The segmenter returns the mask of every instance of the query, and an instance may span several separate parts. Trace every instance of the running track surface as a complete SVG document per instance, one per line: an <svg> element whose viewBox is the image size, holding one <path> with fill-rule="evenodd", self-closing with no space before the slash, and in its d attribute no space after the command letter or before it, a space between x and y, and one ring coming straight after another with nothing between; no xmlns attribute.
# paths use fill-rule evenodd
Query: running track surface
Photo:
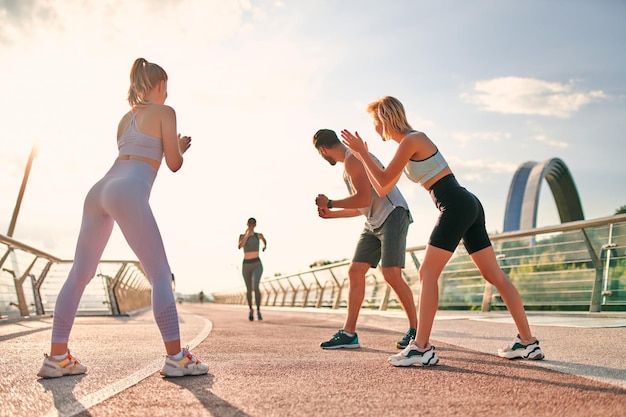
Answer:
<svg viewBox="0 0 626 417"><path fill-rule="evenodd" d="M402 312L361 312L358 330L361 349L320 350L319 343L331 337L342 326L345 311L275 308L264 308L264 321L248 322L247 307L206 304L179 306L182 340L211 368L206 376L165 379L158 374L165 353L150 310L130 317L77 317L69 348L88 368L88 374L44 381L35 376L48 349L52 321L50 317L0 322L0 416L309 416L626 416L626 314L573 314L529 313L530 324L546 355L545 361L511 361L496 357L497 348L509 343L516 332L508 313L439 312L431 336L441 361L438 366L397 368L387 364L387 356L396 353L395 342L401 338L407 326Z"/></svg>

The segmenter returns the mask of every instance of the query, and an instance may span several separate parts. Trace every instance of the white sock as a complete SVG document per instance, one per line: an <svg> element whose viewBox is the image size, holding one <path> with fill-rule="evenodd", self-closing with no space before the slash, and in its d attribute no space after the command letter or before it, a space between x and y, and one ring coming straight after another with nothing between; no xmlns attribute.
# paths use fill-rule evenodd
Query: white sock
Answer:
<svg viewBox="0 0 626 417"><path fill-rule="evenodd" d="M172 355L171 354L172 359L173 359L177 361L182 360L184 356L182 351L181 350L178 354Z"/></svg>
<svg viewBox="0 0 626 417"><path fill-rule="evenodd" d="M58 362L65 360L68 356L69 355L69 351L67 351L63 354L59 355L50 355L50 357L53 361Z"/></svg>
<svg viewBox="0 0 626 417"><path fill-rule="evenodd" d="M354 333L349 333L344 330L343 329L344 334L345 334L351 337L354 336Z"/></svg>

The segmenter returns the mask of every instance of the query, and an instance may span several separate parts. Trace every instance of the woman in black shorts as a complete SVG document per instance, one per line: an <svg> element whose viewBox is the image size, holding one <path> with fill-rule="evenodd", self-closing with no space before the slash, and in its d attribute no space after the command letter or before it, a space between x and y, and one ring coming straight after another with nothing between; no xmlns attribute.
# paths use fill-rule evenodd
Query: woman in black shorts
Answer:
<svg viewBox="0 0 626 417"><path fill-rule="evenodd" d="M397 183L403 171L410 180L419 184L429 192L440 213L427 245L424 259L419 270L421 286L416 339L401 352L388 358L393 366L409 366L416 363L423 365L433 365L438 362L438 358L429 342L431 331L438 305L438 278L461 240L483 277L497 289L515 322L519 333L512 344L498 351L499 356L507 358L543 359L544 355L536 338L532 335L521 298L516 288L499 266L485 226L485 218L482 205L474 195L459 185L447 163L433 142L423 133L412 129L407 120L403 105L394 97L387 96L368 104L368 113L372 116L376 131L385 140L395 140L399 145L396 153L386 169L381 168L370 156L365 143L358 134L344 130L341 134L343 141L363 163L366 168L370 181L379 195L383 195Z"/></svg>

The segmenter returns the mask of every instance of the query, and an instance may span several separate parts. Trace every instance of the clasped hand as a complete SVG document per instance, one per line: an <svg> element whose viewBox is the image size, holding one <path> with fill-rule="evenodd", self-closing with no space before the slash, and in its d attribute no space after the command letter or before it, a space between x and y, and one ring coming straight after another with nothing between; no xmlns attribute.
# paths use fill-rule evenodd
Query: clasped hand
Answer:
<svg viewBox="0 0 626 417"><path fill-rule="evenodd" d="M327 208L328 202L329 201L328 197L323 194L318 194L318 195L315 200L317 207L319 217L324 218L329 218L330 214L330 210Z"/></svg>
<svg viewBox="0 0 626 417"><path fill-rule="evenodd" d="M315 200L316 205L320 208L327 208L329 199L328 198L328 197L323 194L318 194L318 195Z"/></svg>
<svg viewBox="0 0 626 417"><path fill-rule="evenodd" d="M190 146L191 144L191 137L189 136L181 136L181 134L178 134L178 139L179 149L182 155L183 154L184 154Z"/></svg>

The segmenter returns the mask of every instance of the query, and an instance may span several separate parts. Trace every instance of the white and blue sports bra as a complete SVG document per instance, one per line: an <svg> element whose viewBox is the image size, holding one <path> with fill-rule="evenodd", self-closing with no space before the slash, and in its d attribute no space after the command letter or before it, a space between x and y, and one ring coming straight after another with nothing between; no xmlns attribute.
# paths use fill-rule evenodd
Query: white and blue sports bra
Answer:
<svg viewBox="0 0 626 417"><path fill-rule="evenodd" d="M409 160L404 168L405 175L412 181L422 185L434 177L448 167L448 164L438 149L435 153L426 159L415 161L417 160ZM410 131L409 133L416 132L414 131Z"/></svg>

